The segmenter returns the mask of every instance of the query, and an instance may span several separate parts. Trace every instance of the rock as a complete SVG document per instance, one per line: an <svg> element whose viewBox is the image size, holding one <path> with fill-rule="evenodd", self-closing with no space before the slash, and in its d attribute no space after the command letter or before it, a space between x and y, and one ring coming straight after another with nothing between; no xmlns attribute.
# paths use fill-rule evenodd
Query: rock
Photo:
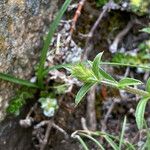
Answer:
<svg viewBox="0 0 150 150"><path fill-rule="evenodd" d="M43 35L48 32L48 28L50 24L57 9L58 0L52 1L54 0L1 0L0 3L0 72L7 73L23 79L30 79L33 72L35 66L38 61L40 51L43 45ZM18 86L11 84L13 83L8 83L4 81L0 80L0 120L4 120L6 113L6 108L11 98L13 97Z"/></svg>
<svg viewBox="0 0 150 150"><path fill-rule="evenodd" d="M5 120L1 122L0 127L0 149L3 150L33 150L33 145L31 144L32 140L32 128L22 128L19 124L19 118L11 119L10 118L8 119L9 118L5 119Z"/></svg>
<svg viewBox="0 0 150 150"><path fill-rule="evenodd" d="M52 20L54 15L57 11L58 0L0 0L0 72L7 73L23 79L30 79L33 73L34 68L38 61L40 54L41 49L43 45L43 37L48 31L49 25ZM11 98L15 95L15 90L16 92L19 86L2 80L0 80L0 140L0 149L5 150L29 150L33 149L32 144L31 146L32 130L30 129L24 129L19 125L19 121L22 116L18 117L5 118L6 114L6 109Z"/></svg>

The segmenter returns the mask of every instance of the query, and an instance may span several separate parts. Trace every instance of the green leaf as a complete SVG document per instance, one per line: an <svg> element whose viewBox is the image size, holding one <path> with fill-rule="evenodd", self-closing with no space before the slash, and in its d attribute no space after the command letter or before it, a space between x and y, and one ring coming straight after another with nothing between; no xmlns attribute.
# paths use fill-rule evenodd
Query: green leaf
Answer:
<svg viewBox="0 0 150 150"><path fill-rule="evenodd" d="M101 76L99 70L101 59L101 58L103 54L103 52L100 53L94 58L92 66L92 70L97 78L98 79L100 79Z"/></svg>
<svg viewBox="0 0 150 150"><path fill-rule="evenodd" d="M117 145L109 136L105 135L104 136L105 140L109 143L114 150L119 150L119 147Z"/></svg>
<svg viewBox="0 0 150 150"><path fill-rule="evenodd" d="M105 150L103 146L102 146L100 142L95 139L90 135L82 133L81 134L81 135L86 137L92 141L96 144L98 145L101 150Z"/></svg>
<svg viewBox="0 0 150 150"><path fill-rule="evenodd" d="M144 114L146 105L149 99L149 97L144 97L146 98L141 99L138 104L136 108L135 116L138 129L142 129L143 128L144 120Z"/></svg>
<svg viewBox="0 0 150 150"><path fill-rule="evenodd" d="M19 115L21 108L26 104L26 100L33 98L34 94L36 90L34 89L29 89L31 90L23 91L17 91L19 92L15 94L17 95L10 101L8 108L7 106L7 111L8 113L16 115L16 116ZM27 90L27 87L26 88Z"/></svg>
<svg viewBox="0 0 150 150"><path fill-rule="evenodd" d="M144 127L146 128L147 138L145 144L143 145L141 150L149 150L150 148L150 131L147 125L145 119L144 121Z"/></svg>
<svg viewBox="0 0 150 150"><path fill-rule="evenodd" d="M130 67L137 68L141 68L145 70L150 70L150 66L146 66L150 64L144 65L136 65L123 63L109 62L101 62L101 65L110 65L116 67L120 66L121 67Z"/></svg>
<svg viewBox="0 0 150 150"><path fill-rule="evenodd" d="M43 77L44 66L46 59L47 52L49 48L49 46L52 40L53 35L58 26L61 19L64 13L69 5L71 1L72 0L66 0L58 13L54 21L51 25L49 29L49 31L47 35L45 42L44 40L44 45L42 51L40 61L38 72L37 79L38 77L38 84L41 86L39 87L43 86L43 79L44 75Z"/></svg>
<svg viewBox="0 0 150 150"><path fill-rule="evenodd" d="M145 32L150 34L150 27L146 27L148 28L144 28L139 31L144 32Z"/></svg>
<svg viewBox="0 0 150 150"><path fill-rule="evenodd" d="M127 141L123 140L123 144L127 146L128 148L128 150L136 150L136 147L135 149L134 145ZM115 140L119 142L121 140L119 138L112 135L104 132L103 134L108 136L109 137L113 140Z"/></svg>
<svg viewBox="0 0 150 150"><path fill-rule="evenodd" d="M79 135L76 135L76 139L77 138L84 149L85 150L89 150L89 149L86 144L83 140Z"/></svg>
<svg viewBox="0 0 150 150"><path fill-rule="evenodd" d="M121 150L121 149L123 142L123 137L125 132L125 128L127 120L126 116L125 116L122 128L121 135L119 143L119 150Z"/></svg>
<svg viewBox="0 0 150 150"><path fill-rule="evenodd" d="M114 78L107 73L101 68L99 68L99 71L101 75L104 79L109 80L111 81L116 82Z"/></svg>
<svg viewBox="0 0 150 150"><path fill-rule="evenodd" d="M124 78L120 80L118 84L118 87L123 88L130 85L138 85L143 83L139 80L131 78Z"/></svg>
<svg viewBox="0 0 150 150"><path fill-rule="evenodd" d="M125 142L127 143L123 143L126 145L127 149L125 150L136 150L135 146L132 144L128 142Z"/></svg>
<svg viewBox="0 0 150 150"><path fill-rule="evenodd" d="M17 84L27 86L27 87L38 88L38 86L37 85L26 80L20 79L8 74L0 73L0 79L4 80Z"/></svg>
<svg viewBox="0 0 150 150"><path fill-rule="evenodd" d="M150 77L149 77L146 84L146 91L150 93Z"/></svg>
<svg viewBox="0 0 150 150"><path fill-rule="evenodd" d="M85 83L78 92L76 96L75 102L77 106L85 95L95 83L96 82L91 82L93 83Z"/></svg>

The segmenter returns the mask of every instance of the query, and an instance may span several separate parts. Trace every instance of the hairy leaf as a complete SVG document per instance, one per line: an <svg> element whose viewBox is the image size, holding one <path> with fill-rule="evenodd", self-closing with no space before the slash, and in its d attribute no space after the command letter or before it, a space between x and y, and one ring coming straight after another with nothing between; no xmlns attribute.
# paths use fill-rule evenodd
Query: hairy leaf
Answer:
<svg viewBox="0 0 150 150"><path fill-rule="evenodd" d="M100 79L101 76L99 70L101 59L101 58L103 54L103 53L104 52L100 53L94 58L92 66L92 69L94 73L98 80L99 79Z"/></svg>
<svg viewBox="0 0 150 150"><path fill-rule="evenodd" d="M139 80L131 78L124 78L120 80L118 84L118 87L123 88L127 86L134 85L138 85L143 83Z"/></svg>
<svg viewBox="0 0 150 150"><path fill-rule="evenodd" d="M79 103L85 95L95 83L96 82L91 82L93 83L85 83L78 92L76 96L75 102L77 106Z"/></svg>
<svg viewBox="0 0 150 150"><path fill-rule="evenodd" d="M114 78L107 73L101 68L99 68L99 71L101 75L104 79L109 80L111 81L116 82Z"/></svg>
<svg viewBox="0 0 150 150"><path fill-rule="evenodd" d="M138 129L142 129L143 128L144 120L144 114L146 105L149 99L149 97L144 97L146 98L141 99L138 104L136 110L135 114L136 120L137 125Z"/></svg>

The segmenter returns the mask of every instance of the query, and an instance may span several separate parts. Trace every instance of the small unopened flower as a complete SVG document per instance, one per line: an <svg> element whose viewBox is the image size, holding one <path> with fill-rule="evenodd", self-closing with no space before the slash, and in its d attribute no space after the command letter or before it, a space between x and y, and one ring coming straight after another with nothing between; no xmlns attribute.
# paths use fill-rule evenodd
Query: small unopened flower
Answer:
<svg viewBox="0 0 150 150"><path fill-rule="evenodd" d="M93 72L91 68L89 68L85 65L81 63L79 64L78 64L74 66L73 67L71 70L71 75L83 82L85 83L95 81L96 79L96 77L95 77Z"/></svg>

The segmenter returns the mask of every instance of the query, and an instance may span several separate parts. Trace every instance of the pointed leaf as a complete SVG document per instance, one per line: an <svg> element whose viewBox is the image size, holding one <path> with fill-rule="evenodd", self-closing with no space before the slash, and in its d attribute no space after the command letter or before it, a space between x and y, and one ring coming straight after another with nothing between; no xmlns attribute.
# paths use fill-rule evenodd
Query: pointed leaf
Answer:
<svg viewBox="0 0 150 150"><path fill-rule="evenodd" d="M87 145L82 138L78 135L75 137L77 138L84 149L85 150L90 150Z"/></svg>
<svg viewBox="0 0 150 150"><path fill-rule="evenodd" d="M108 62L101 62L101 65L110 65L116 67L121 66L119 67L124 67L124 66L136 68L141 68L145 70L150 70L150 68L149 64L145 65L135 65L127 63L122 63Z"/></svg>
<svg viewBox="0 0 150 150"><path fill-rule="evenodd" d="M104 136L105 140L109 143L114 150L119 150L119 147L117 145L109 136L105 135Z"/></svg>
<svg viewBox="0 0 150 150"><path fill-rule="evenodd" d="M63 4L61 8L56 16L55 20L54 20L50 26L49 31L46 37L46 41L45 39L44 44L41 54L40 59L39 68L37 73L38 83L41 86L39 87L43 86L43 81L44 75L43 77L44 65L46 60L47 54L47 52L49 48L49 46L52 40L52 38L54 34L54 33L58 26L62 17L65 12L71 1L72 0L66 0Z"/></svg>
<svg viewBox="0 0 150 150"><path fill-rule="evenodd" d="M81 134L81 135L86 137L92 141L97 145L98 145L98 146L101 150L105 150L101 143L90 135L82 133Z"/></svg>
<svg viewBox="0 0 150 150"><path fill-rule="evenodd" d="M119 150L121 150L121 148L123 144L123 139L125 131L126 124L127 120L126 115L123 122L123 124L121 134L120 140L119 143Z"/></svg>
<svg viewBox="0 0 150 150"><path fill-rule="evenodd" d="M144 114L146 105L149 99L149 97L144 97L146 98L141 99L138 104L136 109L135 116L138 129L142 129L143 128L144 120Z"/></svg>
<svg viewBox="0 0 150 150"><path fill-rule="evenodd" d="M8 81L16 84L23 85L29 87L37 88L39 87L35 84L30 82L30 81L17 78L13 76L8 74L0 73L0 79Z"/></svg>
<svg viewBox="0 0 150 150"><path fill-rule="evenodd" d="M125 79L121 79L118 84L118 87L124 88L124 87L132 85L138 85L143 83L139 80L131 78L123 78Z"/></svg>
<svg viewBox="0 0 150 150"><path fill-rule="evenodd" d="M104 79L109 80L111 81L116 82L114 78L107 73L101 68L99 68L99 71L101 75Z"/></svg>
<svg viewBox="0 0 150 150"><path fill-rule="evenodd" d="M148 28L144 28L139 31L144 32L145 32L150 34L150 27L146 27Z"/></svg>
<svg viewBox="0 0 150 150"><path fill-rule="evenodd" d="M75 102L77 106L79 103L85 95L95 83L96 82L91 82L93 83L85 83L78 92L76 96Z"/></svg>
<svg viewBox="0 0 150 150"><path fill-rule="evenodd" d="M132 145L129 141L123 140L123 144L127 146L128 148L128 149L132 150L136 150L136 149L133 144ZM118 141L120 141L120 139L115 136L114 136L111 134L106 133L104 132L103 134L108 136L109 137L113 140Z"/></svg>
<svg viewBox="0 0 150 150"><path fill-rule="evenodd" d="M150 93L150 77L149 77L146 84L146 91Z"/></svg>
<svg viewBox="0 0 150 150"><path fill-rule="evenodd" d="M101 76L99 72L99 70L102 54L103 56L103 52L101 53L100 53L94 58L92 66L92 70L97 78L99 79Z"/></svg>

